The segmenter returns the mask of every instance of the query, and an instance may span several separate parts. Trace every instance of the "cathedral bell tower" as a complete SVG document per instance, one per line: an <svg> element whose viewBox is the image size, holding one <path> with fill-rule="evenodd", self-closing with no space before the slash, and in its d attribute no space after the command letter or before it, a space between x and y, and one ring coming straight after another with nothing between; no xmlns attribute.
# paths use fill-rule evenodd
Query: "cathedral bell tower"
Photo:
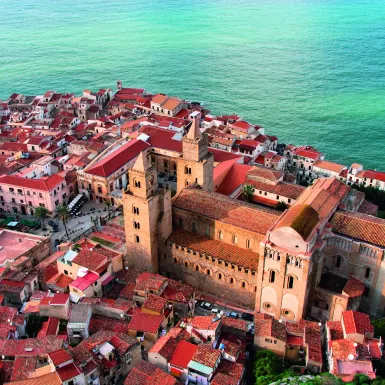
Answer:
<svg viewBox="0 0 385 385"><path fill-rule="evenodd" d="M178 180L177 187L178 192L192 183L195 183L205 190L209 191L213 191L213 169L214 165L213 156L208 150L208 138L207 134L201 132L198 123L194 117L188 133L182 139L183 152L182 159L178 161L178 165L177 176Z"/></svg>
<svg viewBox="0 0 385 385"><path fill-rule="evenodd" d="M149 150L140 153L133 166L128 172L129 176L129 184L127 188L123 193L124 216L127 248L127 265L142 271L158 272L158 221L162 208L160 203L163 196L158 190L157 174L155 166L151 164Z"/></svg>

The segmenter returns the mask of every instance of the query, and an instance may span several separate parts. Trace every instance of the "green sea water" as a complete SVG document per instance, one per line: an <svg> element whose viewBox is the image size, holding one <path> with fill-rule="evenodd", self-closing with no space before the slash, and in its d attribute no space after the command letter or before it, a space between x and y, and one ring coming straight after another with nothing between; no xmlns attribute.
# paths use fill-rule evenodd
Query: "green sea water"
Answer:
<svg viewBox="0 0 385 385"><path fill-rule="evenodd" d="M152 92L164 92L191 100L202 101L214 113L237 113L254 123L265 126L269 134L275 134L285 143L310 144L325 152L328 159L344 163L361 162L367 168L385 169L385 0L118 0L0 0L0 99L6 99L13 91L28 94L42 93L47 90L79 92L86 88L115 87L116 80L121 79L125 86L141 86Z"/></svg>

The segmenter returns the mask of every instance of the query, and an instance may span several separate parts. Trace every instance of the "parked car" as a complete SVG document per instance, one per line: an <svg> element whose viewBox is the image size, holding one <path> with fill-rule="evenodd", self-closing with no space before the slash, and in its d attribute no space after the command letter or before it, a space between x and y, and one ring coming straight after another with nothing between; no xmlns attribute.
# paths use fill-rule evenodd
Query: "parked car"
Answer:
<svg viewBox="0 0 385 385"><path fill-rule="evenodd" d="M227 313L227 316L230 318L238 319L239 318L239 314L235 312L231 312Z"/></svg>
<svg viewBox="0 0 385 385"><path fill-rule="evenodd" d="M248 313L242 313L241 317L243 317L241 318L248 321L252 321L254 320L254 316L252 314Z"/></svg>
<svg viewBox="0 0 385 385"><path fill-rule="evenodd" d="M220 312L221 311L217 308L213 308L212 310L211 308L211 313L215 314L219 314Z"/></svg>
<svg viewBox="0 0 385 385"><path fill-rule="evenodd" d="M207 302L203 302L202 305L202 307L208 310L210 310L214 307L213 306L212 304Z"/></svg>

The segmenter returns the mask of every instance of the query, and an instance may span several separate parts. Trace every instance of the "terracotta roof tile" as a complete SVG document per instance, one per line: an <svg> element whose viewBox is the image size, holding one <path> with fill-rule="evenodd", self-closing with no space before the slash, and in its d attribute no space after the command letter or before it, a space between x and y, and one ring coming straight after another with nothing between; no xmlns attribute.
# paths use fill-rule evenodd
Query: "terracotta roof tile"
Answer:
<svg viewBox="0 0 385 385"><path fill-rule="evenodd" d="M40 384L48 385L62 385L62 382L56 372L52 373L38 377L27 379L22 380L10 383L6 383L5 385L9 384L10 385L42 385Z"/></svg>
<svg viewBox="0 0 385 385"><path fill-rule="evenodd" d="M80 371L74 363L70 363L70 364L63 366L65 367L58 368L57 367L56 372L60 378L62 382L68 381L69 380L77 376L81 373Z"/></svg>
<svg viewBox="0 0 385 385"><path fill-rule="evenodd" d="M142 312L141 309L134 309L134 313L129 325L129 329L139 331L152 333L156 333L159 329L160 326L164 319L164 315L155 315Z"/></svg>
<svg viewBox="0 0 385 385"><path fill-rule="evenodd" d="M351 297L357 297L363 294L365 290L365 286L364 283L353 276L351 276L347 282L343 289L343 293L346 294Z"/></svg>
<svg viewBox="0 0 385 385"><path fill-rule="evenodd" d="M195 188L185 188L174 198L173 207L179 209L191 212L242 228L257 233L265 235L270 228L275 222L281 214L269 209L264 209L242 202L238 201L217 193L209 192Z"/></svg>
<svg viewBox="0 0 385 385"><path fill-rule="evenodd" d="M248 249L244 249L234 245L218 240L214 240L205 236L190 232L178 228L168 237L168 242L187 248L200 253L204 253L220 260L246 268L247 268L257 271L258 267L259 255Z"/></svg>
<svg viewBox="0 0 385 385"><path fill-rule="evenodd" d="M160 314L165 307L167 303L166 299L156 295L152 294L150 294L145 301L142 306L142 309L144 309L152 311Z"/></svg>
<svg viewBox="0 0 385 385"><path fill-rule="evenodd" d="M374 328L370 321L370 317L366 314L359 312L350 310L343 312L342 316L343 320L342 320L346 334L360 334L364 335L367 333L374 333Z"/></svg>
<svg viewBox="0 0 385 385"><path fill-rule="evenodd" d="M107 263L108 259L103 255L98 253L98 252L86 249L82 249L78 254L73 260L72 262L86 268L90 270L96 271Z"/></svg>
<svg viewBox="0 0 385 385"><path fill-rule="evenodd" d="M0 184L4 186L5 185L28 188L34 190L47 191L51 191L59 185L64 182L64 178L58 174L54 174L45 178L35 179L25 178L17 176L11 175L4 175L0 177Z"/></svg>
<svg viewBox="0 0 385 385"><path fill-rule="evenodd" d="M58 366L68 361L72 361L72 357L69 355L67 351L63 349L60 349L49 353L49 356L55 366Z"/></svg>
<svg viewBox="0 0 385 385"><path fill-rule="evenodd" d="M348 211L337 211L332 218L331 221L332 228L334 232L350 237L385 247L385 219L383 219L360 213Z"/></svg>
<svg viewBox="0 0 385 385"><path fill-rule="evenodd" d="M215 365L220 358L221 357L221 353L213 348L207 345L199 345L192 358L192 360L202 364L209 367L214 368Z"/></svg>

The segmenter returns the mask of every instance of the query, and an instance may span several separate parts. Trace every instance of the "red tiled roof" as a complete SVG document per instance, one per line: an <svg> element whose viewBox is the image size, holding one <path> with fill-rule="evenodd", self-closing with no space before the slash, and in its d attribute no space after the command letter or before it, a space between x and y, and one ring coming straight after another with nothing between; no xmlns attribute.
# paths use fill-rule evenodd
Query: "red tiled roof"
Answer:
<svg viewBox="0 0 385 385"><path fill-rule="evenodd" d="M192 360L202 364L209 367L214 368L215 365L221 356L221 353L213 348L207 345L199 345L194 354L192 358Z"/></svg>
<svg viewBox="0 0 385 385"><path fill-rule="evenodd" d="M385 246L385 219L383 219L360 213L348 211L337 211L332 218L331 221L332 228L334 232L371 243L376 245Z"/></svg>
<svg viewBox="0 0 385 385"><path fill-rule="evenodd" d="M199 330L216 330L219 326L221 321L222 320L218 319L214 322L215 317L213 316L196 316L191 319L191 325L194 329Z"/></svg>
<svg viewBox="0 0 385 385"><path fill-rule="evenodd" d="M127 334L129 322L127 321L115 319L99 315L93 315L90 321L89 328L90 333L94 333L100 330L111 331L119 333Z"/></svg>
<svg viewBox="0 0 385 385"><path fill-rule="evenodd" d="M281 341L286 342L286 328L284 323L280 323L279 321L268 315L263 313L255 314L255 335L263 337L273 337Z"/></svg>
<svg viewBox="0 0 385 385"><path fill-rule="evenodd" d="M261 166L256 166L256 165L252 167L248 173L248 179L252 180L253 179L259 178L260 179L264 179L269 181L276 182L282 179L284 175L285 174L281 171L274 170Z"/></svg>
<svg viewBox="0 0 385 385"><path fill-rule="evenodd" d="M153 333L157 332L164 318L164 315L157 315L145 313L140 310L142 309L134 309L134 313L129 325L129 329L139 331Z"/></svg>
<svg viewBox="0 0 385 385"><path fill-rule="evenodd" d="M28 150L28 148L26 144L18 143L20 142L6 142L0 145L0 152L1 150L6 151L14 151L14 152L18 151L22 151L27 152Z"/></svg>
<svg viewBox="0 0 385 385"><path fill-rule="evenodd" d="M167 303L167 299L161 297L153 294L150 294L143 304L141 309L145 309L159 313L164 309Z"/></svg>
<svg viewBox="0 0 385 385"><path fill-rule="evenodd" d="M176 132L170 130L158 128L153 126L145 125L140 128L139 132L147 135L150 137L147 142L153 147L168 150L177 152L182 153L182 141L180 140L173 139L176 134Z"/></svg>
<svg viewBox="0 0 385 385"><path fill-rule="evenodd" d="M167 278L157 274L153 274L149 272L143 272L143 273L139 275L136 279L136 284L135 288L138 290L146 290L148 289L159 290L167 279Z"/></svg>
<svg viewBox="0 0 385 385"><path fill-rule="evenodd" d="M97 274L91 271L88 271L86 275L83 277L77 277L70 285L70 286L80 290L82 291L86 289L90 286L100 278L99 274Z"/></svg>
<svg viewBox="0 0 385 385"><path fill-rule="evenodd" d="M54 189L59 185L64 182L65 178L57 174L52 174L51 176L44 178L36 179L32 179L11 175L4 175L0 177L0 185L7 185L19 187L23 187L28 188L34 190L46 191L50 191Z"/></svg>
<svg viewBox="0 0 385 385"><path fill-rule="evenodd" d="M80 371L74 363L71 363L63 367L56 369L56 372L60 378L62 382L68 381L69 380L75 377L81 373Z"/></svg>
<svg viewBox="0 0 385 385"><path fill-rule="evenodd" d="M370 179L376 180L380 181L385 182L385 172L383 172L372 170L364 170L363 175L365 178Z"/></svg>
<svg viewBox="0 0 385 385"><path fill-rule="evenodd" d="M171 359L169 360L169 364L172 365L176 366L180 368L186 369L188 364L194 355L198 347L198 346L189 342L185 341L181 340L183 341L180 341L177 347L172 355Z"/></svg>
<svg viewBox="0 0 385 385"><path fill-rule="evenodd" d="M240 330L244 332L248 331L247 330L247 326L246 322L242 319L236 319L228 317L222 317L222 327L227 327Z"/></svg>
<svg viewBox="0 0 385 385"><path fill-rule="evenodd" d="M303 337L295 336L289 336L291 335L287 336L287 344L291 345L302 346L304 345Z"/></svg>
<svg viewBox="0 0 385 385"><path fill-rule="evenodd" d="M204 253L220 260L257 271L258 267L259 255L249 249L239 247L219 240L215 240L193 232L189 232L178 228L173 231L168 239L168 243L174 243L179 246L185 247L200 253Z"/></svg>
<svg viewBox="0 0 385 385"><path fill-rule="evenodd" d="M242 158L242 156L230 152L212 148L210 148L209 147L208 152L213 154L214 156L214 162L219 162L219 163L230 160L234 159L238 159Z"/></svg>
<svg viewBox="0 0 385 385"><path fill-rule="evenodd" d="M174 377L169 374L164 372L151 363L142 360L141 362L132 369L125 380L124 385L150 385L154 384L161 385L174 385L178 382Z"/></svg>
<svg viewBox="0 0 385 385"><path fill-rule="evenodd" d="M48 385L62 385L62 382L58 376L56 372L54 373L50 373L42 376L31 378L21 380L10 383L6 383L9 385L43 385L41 384Z"/></svg>
<svg viewBox="0 0 385 385"><path fill-rule="evenodd" d="M370 317L366 314L356 311L348 310L350 311L345 311L342 315L343 320L342 320L346 334L360 334L364 335L367 333L374 333L374 328L370 321Z"/></svg>
<svg viewBox="0 0 385 385"><path fill-rule="evenodd" d="M211 385L236 385L240 384L243 376L244 370L244 366L239 363L226 360L222 360L215 375L212 380Z"/></svg>
<svg viewBox="0 0 385 385"><path fill-rule="evenodd" d="M180 282L169 279L167 281L167 285L163 291L161 296L171 301L179 302L188 303L192 297L195 291L193 287Z"/></svg>
<svg viewBox="0 0 385 385"><path fill-rule="evenodd" d="M216 192L221 194L228 195L232 194L235 190L245 182L248 171L252 168L252 166L236 163L232 165L232 166L217 189ZM215 172L218 167L225 163L221 163L221 165L218 165L214 170L214 178L215 176Z"/></svg>
<svg viewBox="0 0 385 385"><path fill-rule="evenodd" d="M316 167L327 170L337 173L341 173L345 168L346 170L346 166L332 162L323 160L316 160L318 161L314 162L313 167Z"/></svg>
<svg viewBox="0 0 385 385"><path fill-rule="evenodd" d="M52 297L51 297L49 302L51 306L52 305L65 305L69 300L69 295L67 294L57 293ZM48 298L47 296L46 298Z"/></svg>
<svg viewBox="0 0 385 385"><path fill-rule="evenodd" d="M353 276L351 276L346 284L343 289L343 293L346 294L351 297L357 297L363 294L365 290L365 284Z"/></svg>
<svg viewBox="0 0 385 385"><path fill-rule="evenodd" d="M144 150L149 147L149 144L143 141L134 139L123 145L118 149L104 158L97 162L84 172L99 176L106 177L110 175L117 170L123 166L128 162L137 156Z"/></svg>
<svg viewBox="0 0 385 385"><path fill-rule="evenodd" d="M82 249L78 254L73 260L72 262L93 271L96 271L107 263L108 261L107 257L101 254L96 251L87 249Z"/></svg>
<svg viewBox="0 0 385 385"><path fill-rule="evenodd" d="M67 351L63 349L60 349L49 353L49 356L55 366L58 366L68 361L72 361L72 358Z"/></svg>
<svg viewBox="0 0 385 385"><path fill-rule="evenodd" d="M260 181L256 181L251 179L246 179L245 184L253 186L256 190L255 194L257 195L258 190L271 193L279 196L294 199L296 200L303 192L306 188L303 186L295 184L283 182L278 182L275 184L268 183L264 183ZM255 197L258 198L259 196Z"/></svg>
<svg viewBox="0 0 385 385"><path fill-rule="evenodd" d="M264 236L270 228L276 221L280 213L268 209L264 209L242 202L230 198L220 194L206 191L194 188L184 188L174 199L173 204L173 208L181 209L207 217L245 229Z"/></svg>
<svg viewBox="0 0 385 385"><path fill-rule="evenodd" d="M315 149L308 146L304 147L300 147L294 150L294 154L305 158L309 158L315 160L319 159L321 155L321 153L315 150Z"/></svg>

